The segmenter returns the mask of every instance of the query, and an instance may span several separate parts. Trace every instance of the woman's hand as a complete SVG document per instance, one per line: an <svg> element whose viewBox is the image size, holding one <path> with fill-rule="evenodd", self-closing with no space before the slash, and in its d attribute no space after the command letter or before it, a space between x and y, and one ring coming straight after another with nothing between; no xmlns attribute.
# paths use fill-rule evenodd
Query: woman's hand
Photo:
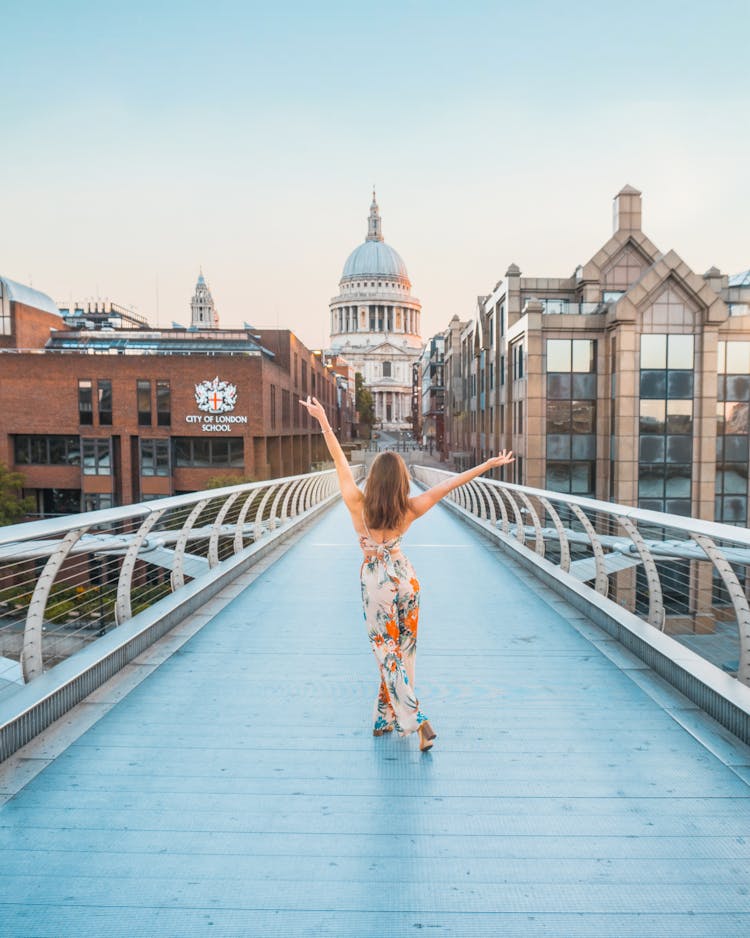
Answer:
<svg viewBox="0 0 750 938"><path fill-rule="evenodd" d="M506 465L515 461L512 451L502 450L497 456L489 458L485 463L486 468L489 469L500 467Z"/></svg>
<svg viewBox="0 0 750 938"><path fill-rule="evenodd" d="M311 398L308 394L307 400L299 400L300 404L307 408L308 413L317 419L322 427L326 427L328 423L326 414L324 408L315 397Z"/></svg>

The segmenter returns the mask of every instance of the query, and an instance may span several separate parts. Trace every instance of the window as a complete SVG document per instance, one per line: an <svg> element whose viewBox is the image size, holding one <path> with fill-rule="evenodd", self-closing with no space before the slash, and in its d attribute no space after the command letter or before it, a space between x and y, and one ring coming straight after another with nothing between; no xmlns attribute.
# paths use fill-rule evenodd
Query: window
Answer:
<svg viewBox="0 0 750 938"><path fill-rule="evenodd" d="M9 298L5 294L2 281L0 281L0 335L11 335L11 324Z"/></svg>
<svg viewBox="0 0 750 938"><path fill-rule="evenodd" d="M111 475L111 443L109 438L83 438L81 442L83 475Z"/></svg>
<svg viewBox="0 0 750 938"><path fill-rule="evenodd" d="M382 364L382 373L383 377L391 377L391 361L384 361Z"/></svg>
<svg viewBox="0 0 750 938"><path fill-rule="evenodd" d="M548 339L546 343L547 398L546 405L546 488L554 491L593 496L595 491L596 431L596 394L595 341L587 339Z"/></svg>
<svg viewBox="0 0 750 938"><path fill-rule="evenodd" d="M166 439L140 439L140 475L145 476L170 476L170 441Z"/></svg>
<svg viewBox="0 0 750 938"><path fill-rule="evenodd" d="M79 513L81 509L81 493L79 489L40 489L38 493L40 515L46 517Z"/></svg>
<svg viewBox="0 0 750 938"><path fill-rule="evenodd" d="M304 395L307 393L307 369L308 367L307 362L303 360L301 364L301 389Z"/></svg>
<svg viewBox="0 0 750 938"><path fill-rule="evenodd" d="M282 391L282 427L286 428L291 425L291 421L290 392L284 388Z"/></svg>
<svg viewBox="0 0 750 938"><path fill-rule="evenodd" d="M171 426L171 393L170 382L167 380L156 380L157 426Z"/></svg>
<svg viewBox="0 0 750 938"><path fill-rule="evenodd" d="M272 383L270 386L270 424L271 428L276 428L276 387Z"/></svg>
<svg viewBox="0 0 750 938"><path fill-rule="evenodd" d="M98 417L100 426L112 426L112 384L111 380L105 379L98 380Z"/></svg>
<svg viewBox="0 0 750 938"><path fill-rule="evenodd" d="M243 438L223 439L218 439L198 437L176 437L174 441L174 467L189 468L200 468L219 467L244 468L244 442Z"/></svg>
<svg viewBox="0 0 750 938"><path fill-rule="evenodd" d="M642 508L688 516L691 511L693 434L693 335L646 334L641 336L640 349L639 459L638 505Z"/></svg>
<svg viewBox="0 0 750 938"><path fill-rule="evenodd" d="M78 381L78 398L79 424L84 425L93 425L93 393L91 380L86 379Z"/></svg>
<svg viewBox="0 0 750 938"><path fill-rule="evenodd" d="M86 512L109 509L114 506L114 500L112 494L96 493L83 493L83 511Z"/></svg>
<svg viewBox="0 0 750 938"><path fill-rule="evenodd" d="M137 382L137 400L138 426L151 426L152 418L151 393L151 381L139 379Z"/></svg>
<svg viewBox="0 0 750 938"><path fill-rule="evenodd" d="M750 342L746 341L718 342L717 434L715 521L744 526L748 523L748 438L750 426Z"/></svg>
<svg viewBox="0 0 750 938"><path fill-rule="evenodd" d="M78 436L44 435L19 435L14 437L14 462L18 465L80 465L80 445Z"/></svg>

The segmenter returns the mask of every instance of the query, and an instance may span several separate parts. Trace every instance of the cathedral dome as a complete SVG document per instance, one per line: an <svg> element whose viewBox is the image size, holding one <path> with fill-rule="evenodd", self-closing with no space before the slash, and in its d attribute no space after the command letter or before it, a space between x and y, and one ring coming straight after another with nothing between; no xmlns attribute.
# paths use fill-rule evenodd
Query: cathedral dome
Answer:
<svg viewBox="0 0 750 938"><path fill-rule="evenodd" d="M395 279L410 287L408 274L405 264L399 253L383 241L381 222L374 191L370 209L367 238L364 243L358 246L349 256L344 266L340 283L372 277Z"/></svg>
<svg viewBox="0 0 750 938"><path fill-rule="evenodd" d="M404 261L393 248L381 241L367 240L352 252L346 262L343 271L341 280L346 280L371 276L388 277L408 281L408 274Z"/></svg>

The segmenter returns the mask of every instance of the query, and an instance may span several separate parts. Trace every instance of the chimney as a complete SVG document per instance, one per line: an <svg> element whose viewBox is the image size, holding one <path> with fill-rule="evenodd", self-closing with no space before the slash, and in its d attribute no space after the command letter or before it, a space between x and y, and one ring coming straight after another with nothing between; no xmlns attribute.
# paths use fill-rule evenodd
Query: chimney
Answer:
<svg viewBox="0 0 750 938"><path fill-rule="evenodd" d="M623 231L640 231L642 214L641 201L641 192L627 184L614 198L613 225L614 232Z"/></svg>

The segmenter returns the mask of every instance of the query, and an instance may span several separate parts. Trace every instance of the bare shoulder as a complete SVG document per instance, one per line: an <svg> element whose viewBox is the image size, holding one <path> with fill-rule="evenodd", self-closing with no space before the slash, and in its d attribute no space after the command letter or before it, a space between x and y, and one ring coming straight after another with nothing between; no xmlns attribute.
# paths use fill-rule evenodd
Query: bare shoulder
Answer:
<svg viewBox="0 0 750 938"><path fill-rule="evenodd" d="M357 493L352 495L352 497L345 502L350 513L355 530L359 533L364 533L362 529L362 513L364 506L364 494L357 488Z"/></svg>

